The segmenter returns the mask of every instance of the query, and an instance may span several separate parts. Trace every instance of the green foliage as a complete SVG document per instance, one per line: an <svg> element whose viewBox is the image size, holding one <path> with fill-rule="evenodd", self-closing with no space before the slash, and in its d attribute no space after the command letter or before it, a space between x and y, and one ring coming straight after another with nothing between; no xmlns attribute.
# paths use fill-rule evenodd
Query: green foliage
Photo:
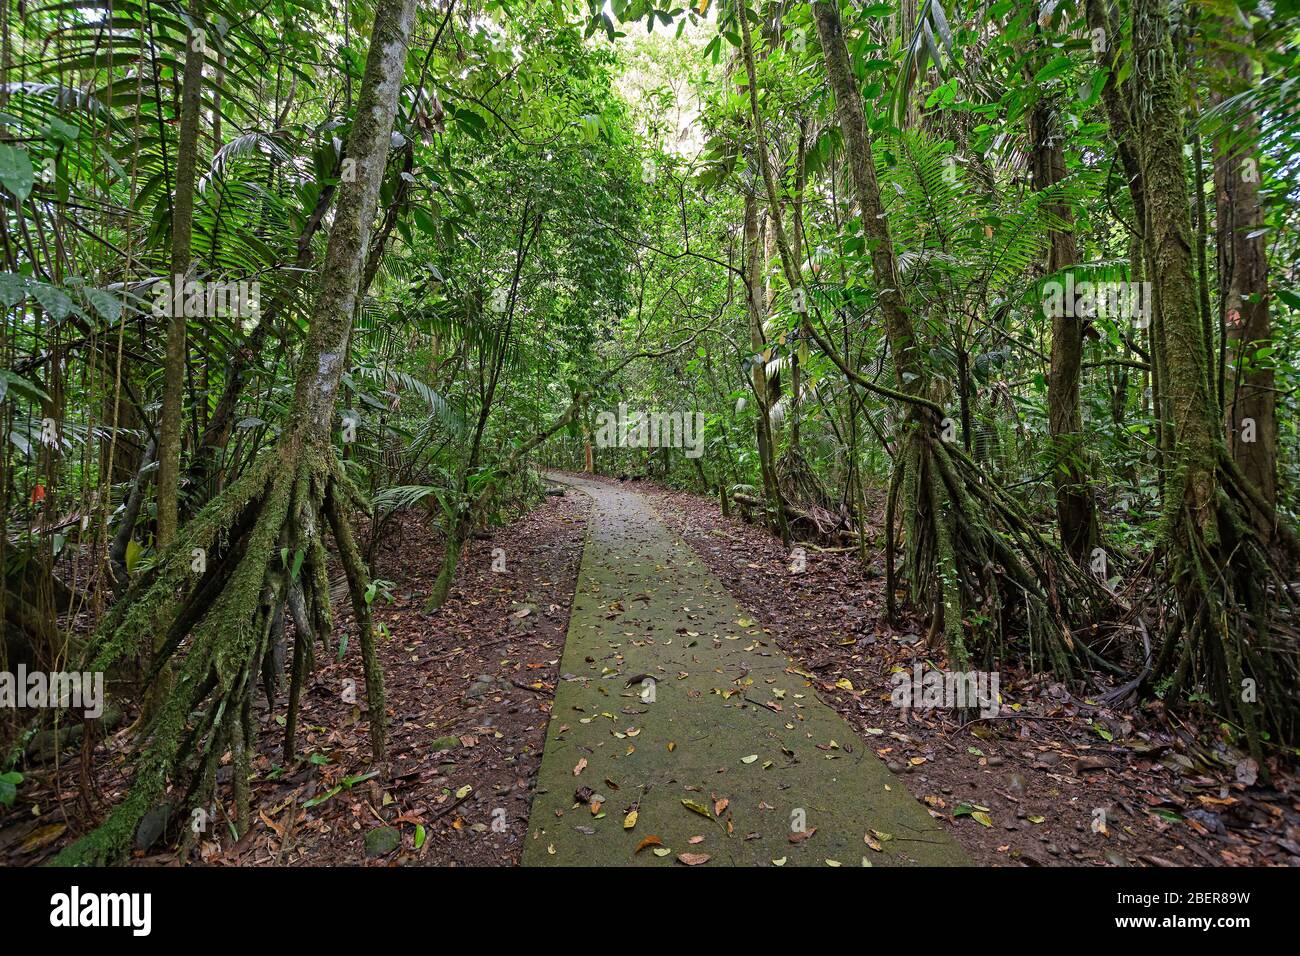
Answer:
<svg viewBox="0 0 1300 956"><path fill-rule="evenodd" d="M450 575L465 533L516 514L542 494L534 469L557 466L658 479L742 503L770 495L774 462L800 537L858 544L866 562L909 435L885 332L872 231L864 228L809 3L661 4L645 0L421 4L346 356L333 433L340 465L316 450L299 475L280 476L273 451L292 423L297 375L339 185L367 54L368 4L287 3L209 2L201 25L171 5L92 0L13 7L7 41L13 69L0 96L0 308L0 399L7 554L39 557L60 576L100 567L118 537L132 588L114 602L107 573L92 572L87 586L112 607L90 647L98 666L152 653L178 614L191 571L153 548L152 468L142 467L158 426L166 320L156 309L169 266L181 70L196 29L204 30L194 280L259 284L258 314L188 316L182 546L222 553L237 522L288 508L288 481L329 478L358 511L372 504L371 545L402 520L430 520L447 536ZM1155 332L1106 315L1086 323L1080 393L1084 447L1060 451L1048 420L1053 323L1042 307L1052 233L1068 231L1076 249L1073 281L1132 282L1149 274L1133 232L1138 223L1104 101L1109 82L1134 95L1128 5L1118 5L1117 75L1099 63L1081 2L921 0L907 23L900 3L839 4L907 311L915 324L928 402L955 424L956 450L1042 538L1054 539L1054 478L1070 465L1087 466L1107 548L1123 569L1148 565L1166 495L1168 426L1153 394ZM1294 12L1183 4L1176 47L1186 75L1187 191L1206 203L1203 280L1209 349L1223 356L1225 290L1213 174L1224 150L1251 152L1259 177L1273 339L1241 348L1240 372L1271 368L1276 377L1280 513L1293 519L1300 485L1300 289L1295 276L1298 28ZM224 684L253 641L244 612L260 601L263 571L234 562L231 593L183 643L184 676L198 683L213 666ZM633 411L702 416L701 450L599 447L598 417L624 405ZM754 36L757 113L801 281L788 281L775 247L741 47L741 15ZM325 556L256 524L259 543L292 581L328 595ZM143 761L143 791L84 852L92 860L130 843L128 817L165 790L176 767L161 758ZM1060 149L1060 181L1033 189L1033 121L1045 118L1047 144ZM1035 667L1040 605L1005 615ZM968 647L962 629L1002 625L983 610L948 625L954 648ZM1246 57L1253 83L1224 76L1226 53ZM174 705L159 732L175 742L190 714ZM756 250L746 248L746 205L759 216ZM832 352L806 335L804 310ZM145 490L139 509L125 508L138 481ZM0 778L2 802L18 782Z"/></svg>

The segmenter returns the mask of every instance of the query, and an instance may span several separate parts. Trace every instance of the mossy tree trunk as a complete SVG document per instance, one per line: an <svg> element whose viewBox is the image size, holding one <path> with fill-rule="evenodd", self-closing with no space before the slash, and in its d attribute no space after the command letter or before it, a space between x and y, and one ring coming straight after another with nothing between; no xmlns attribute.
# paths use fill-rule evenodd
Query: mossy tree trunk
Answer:
<svg viewBox="0 0 1300 956"><path fill-rule="evenodd" d="M1171 39L1168 0L1135 0L1133 7L1133 47L1141 53L1140 68L1134 68L1140 109L1136 119L1146 204L1145 235L1162 329L1156 341L1171 408L1172 470L1166 488L1161 545L1166 552L1177 611L1162 648L1155 675L1173 674L1170 696L1176 701L1196 690L1209 691L1220 710L1240 725L1258 758L1265 727L1293 737L1298 669L1294 642L1271 628L1273 595L1286 593L1285 582L1272 572L1259 525L1272 526L1277 519L1271 507L1228 454L1223 424L1211 378L1212 357L1208 352L1200 316L1193 258L1193 234L1184 160L1183 79Z"/></svg>
<svg viewBox="0 0 1300 956"><path fill-rule="evenodd" d="M744 211L744 270L751 353L750 382L755 402L756 439L765 498L769 512L769 528L781 535L784 545L789 545L789 533L784 504L776 476L774 443L769 404L769 387L766 371L767 346L763 329L766 301L763 278L766 256L760 228L757 197L751 193L746 193Z"/></svg>
<svg viewBox="0 0 1300 956"><path fill-rule="evenodd" d="M1008 599L1020 602L1032 647L1064 675L1071 671L1071 658L1086 653L1071 637L1065 622L1095 594L1095 586L1057 546L1036 531L1011 498L985 476L955 442L945 441L944 410L928 396L929 379L916 326L903 295L898 264L877 178L862 98L855 79L836 4L815 1L813 13L870 256L878 304L895 369L897 389L884 389L857 376L805 314L804 329L850 380L869 391L901 402L905 409L891 497L900 492L907 521L905 558L913 599L931 611L932 631L942 626L949 655L958 667L977 656L988 662L997 655L995 635L1002 633ZM742 46L750 76L750 110L758 111L748 28L742 18ZM778 230L778 239L792 289L802 284L797 263L791 262L788 245ZM775 183L769 167L763 171L769 197L775 205ZM766 159L760 142L760 161Z"/></svg>
<svg viewBox="0 0 1300 956"><path fill-rule="evenodd" d="M247 783L257 736L251 716L252 693L278 617L285 603L298 607L300 648L328 632L331 618L323 528L331 528L352 596L365 677L374 763L384 769L385 705L382 678L370 624L367 571L352 536L348 511L365 504L344 474L331 444L334 409L387 158L415 10L415 0L379 0L354 121L348 138L335 217L322 267L319 290L302 354L290 418L277 445L186 525L153 571L115 605L92 643L91 670L103 670L146 639L160 643L155 673L186 643L173 687L152 723L130 793L104 824L57 856L55 863L106 863L126 854L140 819L174 787L188 807L207 807L214 796L216 768L227 751L233 757L235 813L226 815L242 830L249 820ZM290 713L296 713L302 681L301 655L296 647ZM191 556L197 550L207 555L204 570L195 575Z"/></svg>
<svg viewBox="0 0 1300 956"><path fill-rule="evenodd" d="M854 78L838 10L833 4L815 3L812 10L822 48L825 68L836 103L836 115L845 143L845 156L871 258L872 272L887 343L893 357L897 390L910 398L923 398L928 390L928 374L923 362L913 319L905 304L893 242L876 177L874 151L867 133L862 99ZM913 599L939 614L941 603L934 597L934 566L938 542L938 509L929 452L932 437L939 433L942 416L939 408L908 401L904 406L896 468L904 500L906 567Z"/></svg>

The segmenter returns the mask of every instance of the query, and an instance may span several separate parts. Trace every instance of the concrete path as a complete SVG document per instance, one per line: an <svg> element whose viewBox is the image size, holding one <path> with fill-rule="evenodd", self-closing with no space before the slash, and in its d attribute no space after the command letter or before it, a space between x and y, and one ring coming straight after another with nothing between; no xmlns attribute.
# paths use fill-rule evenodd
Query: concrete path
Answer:
<svg viewBox="0 0 1300 956"><path fill-rule="evenodd" d="M684 542L662 523L644 498L625 487L558 475L552 477L589 494L594 501L523 857L524 865L681 865L680 853L698 865L967 865L963 852L810 685L761 629L762 620L748 617ZM636 853L637 844L653 836L659 839Z"/></svg>

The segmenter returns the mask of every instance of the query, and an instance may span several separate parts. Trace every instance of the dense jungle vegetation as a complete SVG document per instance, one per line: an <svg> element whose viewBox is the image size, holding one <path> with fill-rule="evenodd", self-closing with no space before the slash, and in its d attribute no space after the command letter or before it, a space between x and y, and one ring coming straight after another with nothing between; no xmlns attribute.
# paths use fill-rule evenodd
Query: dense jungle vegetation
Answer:
<svg viewBox="0 0 1300 956"><path fill-rule="evenodd" d="M375 648L388 637L370 614L393 574L376 546L411 514L439 529L441 572L423 598L434 630L467 546L541 497L544 468L657 481L710 496L794 548L849 551L886 580L890 620L912 620L952 666L1038 670L1112 703L1158 701L1265 763L1296 747L1300 665L1295 592L1299 361L1300 11L1291 0L889 0L883 3L575 0L6 0L0 32L0 436L0 668L106 672L111 706L128 708L135 773L129 795L57 860L108 863L125 857L140 821L166 793L194 807L228 789L238 832L250 827L248 783L264 686L283 719L283 760L294 756L300 691L342 604L352 614L339 651L362 655L373 766L386 766L385 677ZM0 802L23 788L24 749L57 715L3 711ZM662 414L687 441L632 441L618 408Z"/></svg>

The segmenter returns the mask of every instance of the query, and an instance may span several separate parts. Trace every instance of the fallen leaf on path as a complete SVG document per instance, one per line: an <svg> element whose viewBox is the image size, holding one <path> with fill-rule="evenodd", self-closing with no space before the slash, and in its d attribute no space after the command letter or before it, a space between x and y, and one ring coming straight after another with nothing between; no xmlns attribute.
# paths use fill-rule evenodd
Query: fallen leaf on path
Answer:
<svg viewBox="0 0 1300 956"><path fill-rule="evenodd" d="M707 807L690 800L682 799L681 802L683 806L690 810L712 820L712 816Z"/></svg>
<svg viewBox="0 0 1300 956"><path fill-rule="evenodd" d="M649 847L661 847L662 843L661 838L656 835L649 835L639 842L634 850L634 855Z"/></svg>

